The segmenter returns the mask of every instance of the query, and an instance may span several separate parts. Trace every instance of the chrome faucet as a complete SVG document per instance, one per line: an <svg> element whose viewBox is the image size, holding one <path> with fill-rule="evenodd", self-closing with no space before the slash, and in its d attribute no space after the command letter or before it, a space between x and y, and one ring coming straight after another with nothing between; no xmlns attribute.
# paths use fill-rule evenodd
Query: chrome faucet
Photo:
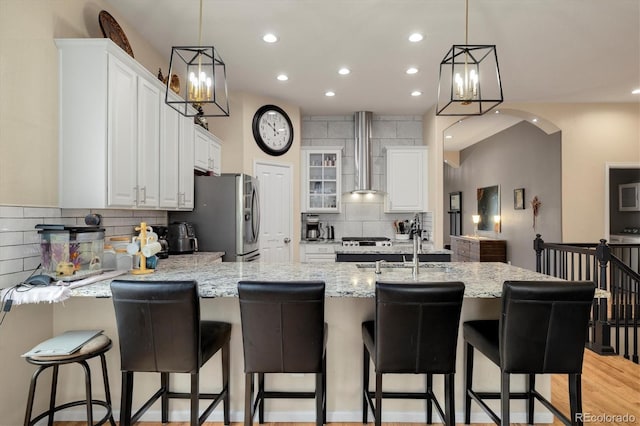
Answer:
<svg viewBox="0 0 640 426"><path fill-rule="evenodd" d="M413 226L413 258L410 264L412 268L412 276L415 281L418 278L419 274L420 263L419 259L419 255L422 251L421 242L421 236L422 232L420 224L420 218L417 212L414 217Z"/></svg>
<svg viewBox="0 0 640 426"><path fill-rule="evenodd" d="M380 270L381 264L382 263L387 261L384 260L379 260L375 261L375 274L381 274L381 268Z"/></svg>

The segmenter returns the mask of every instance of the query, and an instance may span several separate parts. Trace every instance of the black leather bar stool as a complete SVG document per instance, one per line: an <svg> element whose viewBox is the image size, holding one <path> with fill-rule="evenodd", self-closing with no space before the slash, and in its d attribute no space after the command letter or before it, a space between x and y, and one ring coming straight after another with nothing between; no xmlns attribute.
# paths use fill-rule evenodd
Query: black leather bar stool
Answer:
<svg viewBox="0 0 640 426"><path fill-rule="evenodd" d="M136 281L114 280L111 284L111 288L120 344L122 387L120 426L134 424L160 397L162 422L168 423L169 402L170 398L190 399L190 426L201 425L218 404L223 400L224 424L229 425L229 348L231 325L223 322L201 321L198 290L196 281ZM146 401L132 417L132 401L134 372L159 372L161 379L160 389ZM199 393L199 375L200 369L218 350L222 350L222 390L218 393ZM191 377L191 385L189 394L170 390L170 373L188 373ZM199 417L199 403L201 399L213 400Z"/></svg>
<svg viewBox="0 0 640 426"><path fill-rule="evenodd" d="M432 404L434 404L442 420L448 425L455 425L454 380L458 329L465 285L460 282L434 283L422 282L412 283L386 282L378 281L376 285L376 301L375 320L362 323L363 351L363 423L367 423L369 405L375 418L375 426L381 425L382 409L382 398L411 399L423 399L427 401L427 423L432 423ZM384 373L405 374L426 374L426 392L383 392L382 387L382 378ZM445 378L445 406L444 413L432 390L433 374L443 374ZM374 365L376 378L375 391L369 391L369 374L370 358Z"/></svg>
<svg viewBox="0 0 640 426"><path fill-rule="evenodd" d="M112 342L106 335L100 334L86 343L77 351L69 355L47 356L33 356L25 357L26 361L39 367L32 376L29 391L24 423L25 426L34 425L43 418L48 417L48 425L52 426L55 412L76 406L85 405L87 412L87 424L94 425L93 417L93 406L101 406L106 409L106 413L95 425L102 425L108 420L112 426L116 426L112 414L112 407L105 354L112 346ZM56 398L58 375L60 366L74 363L81 365L85 373L85 383L86 399L70 402L56 406ZM31 419L38 376L47 368L53 368L53 372L51 388L49 409ZM97 400L92 398L91 372L87 360L94 358L100 356L105 394L105 401Z"/></svg>
<svg viewBox="0 0 640 426"><path fill-rule="evenodd" d="M581 393L581 375L585 342L587 337L589 317L596 286L591 282L537 281L533 282L504 282L502 296L502 312L500 320L484 320L464 322L463 327L466 371L465 380L465 423L469 425L471 399L477 402L496 424L508 425L510 420L509 399L526 399L528 423L533 425L535 398L539 401L566 425L581 425L582 421L575 415L582 412ZM571 419L562 414L545 398L535 390L535 374L568 374ZM501 392L477 392L472 389L474 347L501 368ZM510 393L510 374L527 374L527 391L520 393ZM501 399L501 418L489 408L483 399Z"/></svg>
<svg viewBox="0 0 640 426"><path fill-rule="evenodd" d="M325 353L327 330L324 321L324 301L325 283L320 281L316 282L270 282L242 281L238 283L245 366L245 425L252 425L256 407L259 412L259 422L264 424L264 404L266 398L316 398L316 424L321 425L326 422L326 360ZM270 391L265 390L265 373L315 373L316 379L314 392ZM254 402L254 373L258 373L258 391Z"/></svg>

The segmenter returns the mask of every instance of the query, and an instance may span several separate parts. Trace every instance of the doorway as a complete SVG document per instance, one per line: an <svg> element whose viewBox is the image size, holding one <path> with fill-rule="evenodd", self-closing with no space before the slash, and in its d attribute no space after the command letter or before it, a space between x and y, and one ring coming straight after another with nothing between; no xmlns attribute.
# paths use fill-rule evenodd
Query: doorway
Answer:
<svg viewBox="0 0 640 426"><path fill-rule="evenodd" d="M258 178L260 201L260 211L261 221L259 243L262 262L290 262L292 258L291 236L293 235L293 208L292 165L287 165L257 161L254 165L254 173Z"/></svg>

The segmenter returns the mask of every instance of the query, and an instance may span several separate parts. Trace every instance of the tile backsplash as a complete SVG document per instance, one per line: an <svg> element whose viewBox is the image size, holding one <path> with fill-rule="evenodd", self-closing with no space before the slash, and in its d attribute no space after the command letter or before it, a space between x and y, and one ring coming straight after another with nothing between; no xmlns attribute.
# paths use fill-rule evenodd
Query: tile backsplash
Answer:
<svg viewBox="0 0 640 426"><path fill-rule="evenodd" d="M105 229L105 237L117 235L134 235L134 229L142 220L152 225L167 225L167 213L163 211L135 210L108 210L68 209L14 206L0 206L0 289L17 284L27 277L40 264L40 238L35 227L38 223L61 224L69 226L85 226L84 217L92 212L102 215L102 222L100 226Z"/></svg>
<svg viewBox="0 0 640 426"><path fill-rule="evenodd" d="M384 195L365 196L348 194L355 188L355 166L354 121L353 114L343 116L302 116L302 146L323 147L342 147L342 208L340 214L319 214L321 224L334 226L336 240L345 237L377 237L384 236L394 238L393 221L413 218L413 214L384 213ZM385 148L391 146L414 146L423 145L422 130L423 125L421 116L374 116L372 122L372 184L374 189L384 189L385 171ZM432 236L433 226L431 213L423 213L421 219L423 228Z"/></svg>

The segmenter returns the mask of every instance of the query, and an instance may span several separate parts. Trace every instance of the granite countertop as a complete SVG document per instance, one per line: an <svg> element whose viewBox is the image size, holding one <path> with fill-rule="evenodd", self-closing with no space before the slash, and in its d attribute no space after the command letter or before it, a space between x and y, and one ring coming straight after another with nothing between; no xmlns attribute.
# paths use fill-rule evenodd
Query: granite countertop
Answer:
<svg viewBox="0 0 640 426"><path fill-rule="evenodd" d="M280 264L256 262L233 262L213 263L215 256L207 253L200 253L193 255L171 256L159 263L155 273L147 275L123 275L117 279L144 280L198 280L201 297L209 298L220 297L237 297L237 282L241 280L325 280L327 297L374 297L376 279L388 281L412 281L411 268L394 268L385 270L382 274L376 275L373 268L358 268L355 263L292 263ZM503 282L507 280L554 280L555 278L503 263L448 262L444 263L431 262L422 264L419 277L419 281L462 281L466 284L465 298L496 298L501 296ZM106 280L71 290L72 297L110 297L109 280Z"/></svg>
<svg viewBox="0 0 640 426"><path fill-rule="evenodd" d="M370 253L379 254L377 253L396 254L413 254L413 242L394 242L392 246L388 247L378 246L348 247L340 247L335 249L335 253L347 254ZM423 242L421 254L452 254L452 250L434 248L432 243Z"/></svg>

